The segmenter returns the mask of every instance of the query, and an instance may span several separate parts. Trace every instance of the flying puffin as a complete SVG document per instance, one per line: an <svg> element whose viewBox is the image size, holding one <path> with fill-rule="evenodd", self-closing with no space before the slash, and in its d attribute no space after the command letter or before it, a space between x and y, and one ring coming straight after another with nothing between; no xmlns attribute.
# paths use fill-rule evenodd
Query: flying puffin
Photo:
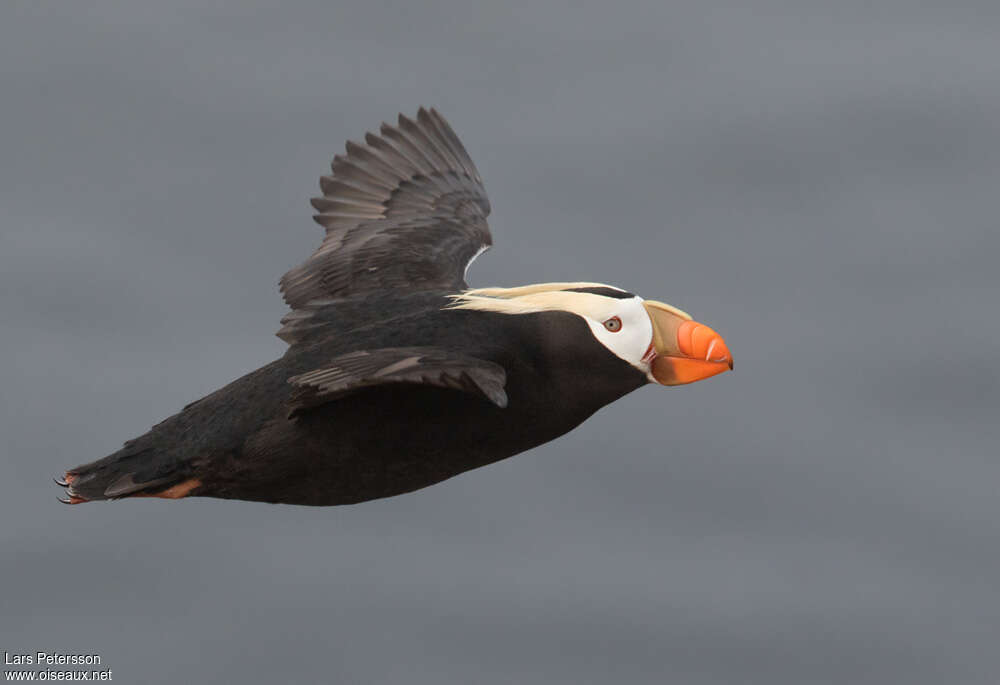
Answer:
<svg viewBox="0 0 1000 685"><path fill-rule="evenodd" d="M320 178L322 197L311 200L326 237L310 258L281 277L281 290L290 309L277 335L290 345L279 359L194 402L107 457L69 470L57 483L67 489L67 504L132 497L182 498L196 496L308 505L348 504L410 492L519 453L567 433L605 405L650 382L670 386L694 382L733 369L732 356L721 336L679 309L609 285L583 282L544 283L510 288L469 289L464 279L470 263L493 244L487 221L490 207L480 175L452 128L436 110L420 108L415 120L400 114L397 127L386 124L333 158L331 175Z"/></svg>

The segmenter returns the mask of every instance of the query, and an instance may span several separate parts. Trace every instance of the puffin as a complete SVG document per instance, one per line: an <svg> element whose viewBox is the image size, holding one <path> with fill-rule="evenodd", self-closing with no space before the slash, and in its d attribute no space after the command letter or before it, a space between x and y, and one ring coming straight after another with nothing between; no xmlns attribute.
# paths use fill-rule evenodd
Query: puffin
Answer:
<svg viewBox="0 0 1000 685"><path fill-rule="evenodd" d="M434 109L420 108L414 119L400 114L395 126L386 123L333 158L331 174L320 177L321 197L312 199L316 222L326 230L321 244L309 258L283 275L279 287L289 308L277 335L289 345L283 356L188 405L107 457L70 469L55 481L66 490L65 504L142 497L180 499L194 496L315 506L352 504L411 492L536 447L572 430L602 407L649 383L677 387L733 369L732 354L721 336L680 309L610 285L591 282L551 282L512 287L469 288L465 277L472 262L493 244L487 220L491 208L479 173L450 124Z"/></svg>

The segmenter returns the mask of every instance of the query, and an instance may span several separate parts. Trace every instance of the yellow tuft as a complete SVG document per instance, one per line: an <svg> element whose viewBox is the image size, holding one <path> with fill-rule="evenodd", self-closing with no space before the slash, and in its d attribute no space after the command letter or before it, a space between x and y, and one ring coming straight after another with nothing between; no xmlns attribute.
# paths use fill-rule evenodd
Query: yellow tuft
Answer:
<svg viewBox="0 0 1000 685"><path fill-rule="evenodd" d="M450 297L454 301L447 309L465 309L512 314L522 314L546 311L572 311L587 310L586 303L597 296L588 293L570 292L574 288L611 287L604 284L583 282L556 282L529 285L511 288L483 288L470 290Z"/></svg>

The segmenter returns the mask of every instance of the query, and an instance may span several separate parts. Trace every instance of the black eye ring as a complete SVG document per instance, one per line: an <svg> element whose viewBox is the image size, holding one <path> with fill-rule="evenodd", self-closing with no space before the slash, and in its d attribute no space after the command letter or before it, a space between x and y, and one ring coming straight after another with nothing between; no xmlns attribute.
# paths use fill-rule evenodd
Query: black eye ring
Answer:
<svg viewBox="0 0 1000 685"><path fill-rule="evenodd" d="M603 322L604 327L610 332L619 332L622 328L622 324L621 320L618 316L614 316L609 319Z"/></svg>

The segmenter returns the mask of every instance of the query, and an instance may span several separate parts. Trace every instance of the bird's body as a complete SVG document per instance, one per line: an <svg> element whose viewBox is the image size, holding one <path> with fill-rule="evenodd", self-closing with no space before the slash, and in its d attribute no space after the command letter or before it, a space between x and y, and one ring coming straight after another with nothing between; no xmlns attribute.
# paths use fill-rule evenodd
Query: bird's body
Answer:
<svg viewBox="0 0 1000 685"><path fill-rule="evenodd" d="M435 112L422 110L416 122L401 117L400 128L383 126L382 137L369 135L366 146L348 144L348 157L334 159L334 177L325 177L317 220L328 228L327 240L310 260L288 273L281 283L292 310L278 335L291 344L284 356L188 406L110 456L66 473L70 502L141 496L178 498L192 495L311 505L348 504L412 491L537 446L568 432L605 405L653 380L669 385L718 374L732 360L720 338L679 311L602 284L556 283L509 289L468 290L463 279L469 262L492 242L484 219L490 208L477 173L451 129Z"/></svg>

